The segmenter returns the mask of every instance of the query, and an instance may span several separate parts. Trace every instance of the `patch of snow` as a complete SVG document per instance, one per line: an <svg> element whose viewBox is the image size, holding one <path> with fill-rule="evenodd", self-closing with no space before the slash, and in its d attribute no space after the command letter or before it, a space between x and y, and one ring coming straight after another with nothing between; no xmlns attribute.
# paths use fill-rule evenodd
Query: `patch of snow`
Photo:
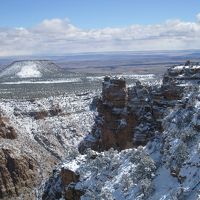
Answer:
<svg viewBox="0 0 200 200"><path fill-rule="evenodd" d="M20 71L16 74L19 78L37 78L42 76L41 72L39 71L36 64L32 64L24 66L23 66Z"/></svg>
<svg viewBox="0 0 200 200"><path fill-rule="evenodd" d="M90 76L86 78L89 80L92 81L103 81L104 77L105 76Z"/></svg>
<svg viewBox="0 0 200 200"><path fill-rule="evenodd" d="M138 74L124 74L120 75L117 75L117 77L121 78L125 78L136 79L141 80L154 79L155 77L155 75L153 74L147 74L143 75L141 74L142 75Z"/></svg>
<svg viewBox="0 0 200 200"><path fill-rule="evenodd" d="M177 180L177 178L171 176L169 169L164 168L166 167L162 167L156 172L156 176L154 180L153 179L153 183L156 189L156 192L148 199L152 200L156 200L154 199L161 200L166 200L173 199L173 194L170 192L168 191L171 191L179 186L179 184Z"/></svg>
<svg viewBox="0 0 200 200"><path fill-rule="evenodd" d="M186 66L181 65L180 66L176 66L172 68L175 70L181 70Z"/></svg>
<svg viewBox="0 0 200 200"><path fill-rule="evenodd" d="M70 170L75 171L79 168L80 162L83 162L87 159L85 159L85 155L80 155L78 160L75 159L70 162L65 163L62 165L60 166L66 168Z"/></svg>
<svg viewBox="0 0 200 200"><path fill-rule="evenodd" d="M83 81L79 78L70 78L68 79L55 80L47 81L24 81L8 82L4 82L0 83L1 84L11 85L14 84L18 85L19 84L47 84L66 83L80 82Z"/></svg>

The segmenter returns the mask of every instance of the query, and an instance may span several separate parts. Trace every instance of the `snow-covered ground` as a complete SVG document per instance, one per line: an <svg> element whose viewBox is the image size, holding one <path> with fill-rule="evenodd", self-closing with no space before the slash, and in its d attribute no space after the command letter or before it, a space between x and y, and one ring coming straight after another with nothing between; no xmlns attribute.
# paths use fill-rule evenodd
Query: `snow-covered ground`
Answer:
<svg viewBox="0 0 200 200"><path fill-rule="evenodd" d="M75 185L75 189L83 191L82 200L102 199L109 200L185 200L200 200L200 137L199 133L200 127L200 92L191 92L184 97L182 101L186 106L178 106L170 112L163 122L164 131L162 135L157 135L144 147L139 147L136 149L129 149L118 152L112 149L99 153L89 150L86 155L82 155L74 151L56 171L53 176L54 183L47 181L45 188L48 188L49 195L53 196L55 192L61 190L60 171L62 167L74 171L80 175L80 181Z"/></svg>
<svg viewBox="0 0 200 200"><path fill-rule="evenodd" d="M7 121L9 125L14 127L17 132L17 139L11 140L0 138L0 148L12 146L12 148L18 149L20 153L23 153L37 161L38 167L38 174L40 174L40 180L41 182L45 181L49 174L59 162L68 156L71 148L77 148L79 143L91 129L94 122L95 112L90 106L94 96L98 95L98 91L85 94L79 93L54 97L43 98L31 101L27 100L1 100L0 105L0 114ZM60 112L56 114L51 114L51 110L59 107ZM35 117L40 112L49 113L40 118Z"/></svg>
<svg viewBox="0 0 200 200"><path fill-rule="evenodd" d="M24 81L8 82L1 82L0 84L12 85L25 84L48 84L63 83L68 83L77 82L81 82L81 79L79 78L69 78L67 79L56 79L44 81L34 81L36 80L32 81Z"/></svg>

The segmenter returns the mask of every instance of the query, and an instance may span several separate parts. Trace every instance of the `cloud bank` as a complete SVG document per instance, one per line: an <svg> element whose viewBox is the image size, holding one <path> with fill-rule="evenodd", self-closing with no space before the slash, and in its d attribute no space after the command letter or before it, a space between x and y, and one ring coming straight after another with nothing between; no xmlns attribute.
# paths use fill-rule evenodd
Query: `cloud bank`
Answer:
<svg viewBox="0 0 200 200"><path fill-rule="evenodd" d="M67 19L52 19L50 20L46 19L36 26L31 28L0 28L0 56L29 55L47 54L52 55L69 53L84 52L120 51L126 51L163 50L190 49L195 49L200 48L200 13L198 13L196 22L186 22L179 20L169 20L161 24L147 25L139 25L137 24L122 28L114 28L92 29L87 30L81 29L75 26Z"/></svg>

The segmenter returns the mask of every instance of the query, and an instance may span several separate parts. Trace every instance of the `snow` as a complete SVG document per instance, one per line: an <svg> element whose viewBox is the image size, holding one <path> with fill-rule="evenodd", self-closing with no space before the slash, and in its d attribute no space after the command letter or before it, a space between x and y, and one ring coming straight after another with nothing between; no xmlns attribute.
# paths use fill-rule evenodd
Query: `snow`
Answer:
<svg viewBox="0 0 200 200"><path fill-rule="evenodd" d="M181 65L180 66L176 66L172 69L177 70L181 70L186 66Z"/></svg>
<svg viewBox="0 0 200 200"><path fill-rule="evenodd" d="M90 81L103 81L104 77L105 76L89 76L86 78Z"/></svg>
<svg viewBox="0 0 200 200"><path fill-rule="evenodd" d="M140 81L144 80L153 79L155 78L155 75L153 74L144 74L146 75L138 74L124 74L116 76L120 78L125 78L136 79Z"/></svg>
<svg viewBox="0 0 200 200"><path fill-rule="evenodd" d="M121 119L119 122L119 127L126 127L127 125L126 119Z"/></svg>
<svg viewBox="0 0 200 200"><path fill-rule="evenodd" d="M70 162L66 163L65 162L62 166L61 164L61 169L63 167L73 171L75 171L79 168L80 162L84 162L85 160L85 155L81 155L78 160L75 160L75 159Z"/></svg>
<svg viewBox="0 0 200 200"><path fill-rule="evenodd" d="M174 189L174 188L178 187L179 184L176 178L171 176L169 169L163 166L158 171L157 169L155 180L154 178L153 183L156 189L156 192L148 199L153 200L157 199L160 200L165 200L173 198L172 193L171 195L169 191Z"/></svg>
<svg viewBox="0 0 200 200"><path fill-rule="evenodd" d="M189 66L179 65L181 66L176 66L172 68L173 70L179 72L177 71L181 71L185 69L189 69L196 70L200 69L200 65L195 65ZM179 74L179 76L180 76L180 75Z"/></svg>
<svg viewBox="0 0 200 200"><path fill-rule="evenodd" d="M32 64L24 66L23 66L20 70L16 75L20 78L37 78L42 76L41 72L39 71L36 64Z"/></svg>
<svg viewBox="0 0 200 200"><path fill-rule="evenodd" d="M18 85L21 84L47 84L66 83L79 82L83 81L79 78L70 78L66 79L56 80L57 79L46 81L24 81L8 82L4 82L0 83L1 84L11 85L14 84Z"/></svg>
<svg viewBox="0 0 200 200"><path fill-rule="evenodd" d="M155 77L155 75L153 74L144 74L146 75L138 74L118 74L114 76L117 78L121 78L125 79L123 78L130 79L137 79L141 81L143 80L154 79ZM105 76L92 76L94 77L89 76L89 77L86 78L91 81L95 81L98 80L103 81L103 80Z"/></svg>

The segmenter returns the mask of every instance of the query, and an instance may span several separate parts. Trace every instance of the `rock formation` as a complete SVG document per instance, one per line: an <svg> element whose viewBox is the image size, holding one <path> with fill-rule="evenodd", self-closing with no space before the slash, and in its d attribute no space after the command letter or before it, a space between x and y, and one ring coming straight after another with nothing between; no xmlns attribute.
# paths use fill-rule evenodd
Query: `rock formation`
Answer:
<svg viewBox="0 0 200 200"><path fill-rule="evenodd" d="M58 172L51 177L50 177L47 183L51 182L52 181L51 185L45 185L43 193L41 199L46 200L52 200L56 198L61 198L62 196L67 200L80 200L80 198L84 193L84 191L77 188L75 188L76 183L79 182L80 175L76 172L72 171L75 169L72 169L69 167L62 166L60 170L54 172ZM55 187L54 188L55 178L56 176L58 179L59 180L55 180L59 182L57 186ZM52 187L48 187L52 185L54 187L50 188ZM60 188L59 190L57 189Z"/></svg>
<svg viewBox="0 0 200 200"><path fill-rule="evenodd" d="M142 85L138 80L132 88L127 88L125 80L115 78L105 77L102 88L102 97L98 99L97 107L98 115L91 135L84 140L79 146L80 152L84 152L88 147L98 151L107 150L112 147L120 150L140 145L144 145L156 134L154 133L162 132L162 121L166 114L168 109L173 107L179 103L183 96L185 90L189 89L191 84L194 89L194 84L198 84L200 80L200 67L188 62L183 66L175 66L168 69L164 76L162 85L156 86L152 86Z"/></svg>
<svg viewBox="0 0 200 200"><path fill-rule="evenodd" d="M17 135L17 134L14 128L7 123L9 122L5 122L9 120L5 118L4 118L0 115L0 138L11 139L16 139Z"/></svg>
<svg viewBox="0 0 200 200"><path fill-rule="evenodd" d="M148 200L157 199L189 199L187 200L199 199L200 195L200 159L199 155L200 151L200 137L199 133L200 127L200 92L195 90L200 78L198 74L198 67L188 62L186 66L178 66L170 68L165 75L162 85L156 87L143 85L137 81L134 87L127 89L124 79L113 79L106 77L103 83L102 98L99 98L97 105L98 114L95 125L87 143L81 143L79 150L83 152L85 148L90 147L101 152L97 152L88 148L83 155L79 154L73 155L71 159L67 158L64 162L62 166L55 170L53 180L46 182L48 190L56 200L55 191L62 197L66 199L99 199L144 199ZM130 146L138 148L131 148L120 151L116 151ZM197 74L193 74L194 67ZM138 145L148 144L143 147ZM189 88L190 92L186 93Z"/></svg>
<svg viewBox="0 0 200 200"><path fill-rule="evenodd" d="M83 195L83 191L79 190L74 187L77 182L79 181L79 176L80 178L79 174L76 173L69 169L67 169L63 167L62 166L61 173L60 172L62 187L64 187L64 196L66 200L79 200L82 195Z"/></svg>

